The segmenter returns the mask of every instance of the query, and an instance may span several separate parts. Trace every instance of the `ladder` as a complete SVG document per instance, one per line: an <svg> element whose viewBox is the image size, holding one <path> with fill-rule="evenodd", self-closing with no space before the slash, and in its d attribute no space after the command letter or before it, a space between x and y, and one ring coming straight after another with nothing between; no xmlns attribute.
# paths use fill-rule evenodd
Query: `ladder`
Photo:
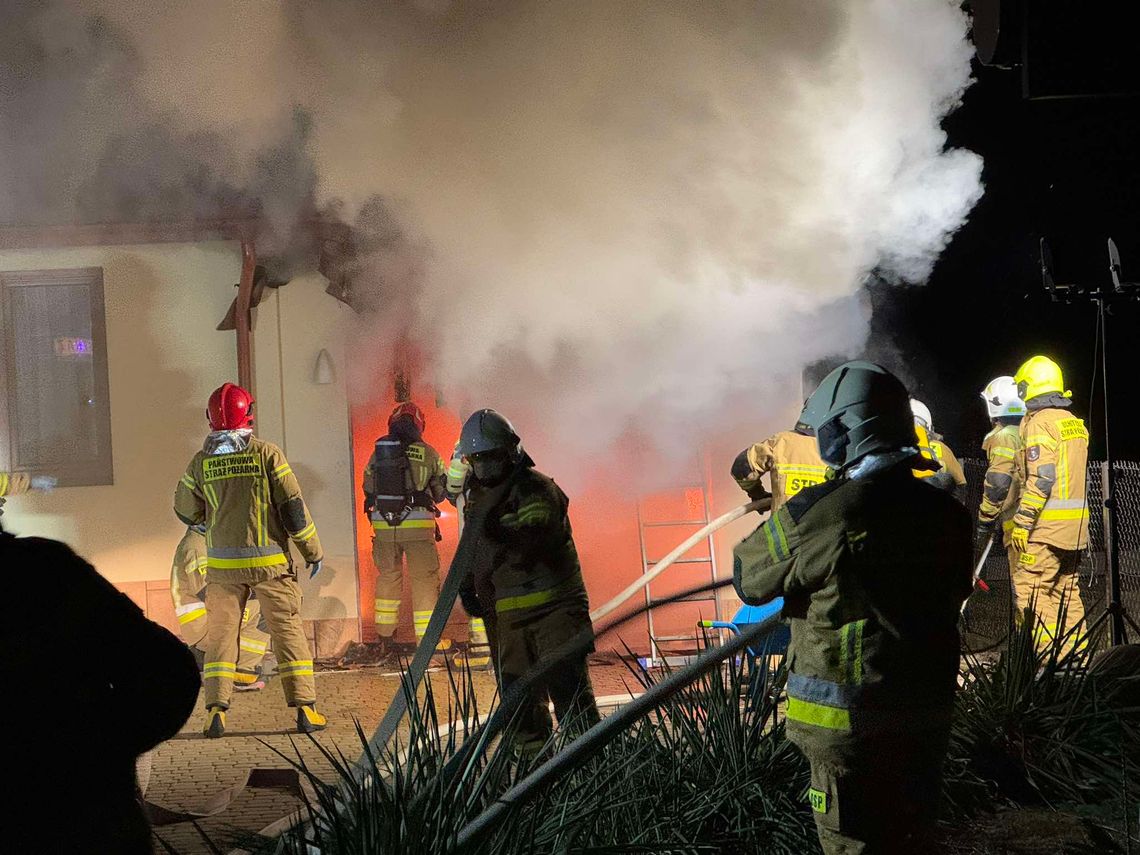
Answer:
<svg viewBox="0 0 1140 855"><path fill-rule="evenodd" d="M677 488L686 492L700 492L700 517L680 520L651 520L646 518L643 498L639 498L637 504L638 530L644 578L660 560L650 557L646 531L651 528L665 528L677 530L681 534L672 542L677 543L711 522L711 516L708 489L705 484ZM650 644L648 657L642 660L642 664L649 668L656 667L660 664L683 665L691 661L692 656L670 656L661 648L661 643L696 642L696 631L688 634L660 636L656 633L654 612L652 608L646 611ZM703 579L697 579L684 587L692 587L700 581L716 582L719 578L713 534L706 536L707 556L681 557L673 565L704 565L707 569ZM681 602L712 602L715 620L721 621L721 604L716 590L684 598ZM653 582L645 582L644 587L645 604L651 608L657 603L652 591Z"/></svg>

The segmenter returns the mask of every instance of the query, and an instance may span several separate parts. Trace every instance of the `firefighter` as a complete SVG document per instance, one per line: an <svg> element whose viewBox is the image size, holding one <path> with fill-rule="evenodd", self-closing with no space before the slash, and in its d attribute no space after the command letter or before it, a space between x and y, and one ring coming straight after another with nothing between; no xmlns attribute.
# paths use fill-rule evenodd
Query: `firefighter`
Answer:
<svg viewBox="0 0 1140 855"><path fill-rule="evenodd" d="M182 637L201 664L204 660L208 618L205 602L207 559L205 533L205 526L190 526L176 548L171 574L170 591ZM267 651L269 636L260 626L260 604L251 595L242 617L239 639L239 650L234 679L234 690L239 691L252 691L264 688L265 684L261 679L261 662Z"/></svg>
<svg viewBox="0 0 1140 855"><path fill-rule="evenodd" d="M1054 638L1065 629L1061 624L1061 603L1065 602L1067 627L1075 627L1085 615L1076 580L1081 551L1087 547L1089 520L1086 490L1086 471L1088 452L1088 432L1083 421L1071 413L1072 392L1065 390L1061 367L1048 357L1037 355L1025 362L1013 377L1027 411L1019 427L1022 450L1018 458L1018 473L1023 485L1011 532L1011 542L1019 553L1014 582L1019 612L1026 608L1035 594L1040 631Z"/></svg>
<svg viewBox="0 0 1140 855"><path fill-rule="evenodd" d="M472 670L487 670L490 666L490 648L484 618L469 616L467 651L454 657L453 664L459 668L468 668ZM457 441L447 470L446 483L447 498L456 508L458 533L461 538L464 524L465 491L466 483L470 470L470 465L459 451L459 444Z"/></svg>
<svg viewBox="0 0 1140 855"><path fill-rule="evenodd" d="M820 458L813 429L802 422L797 422L792 431L783 431L742 451L734 461L731 472L735 481L753 501L772 495L772 513L805 487L821 483L825 480L827 467ZM763 487L760 477L768 472L771 489L770 495Z"/></svg>
<svg viewBox="0 0 1140 855"><path fill-rule="evenodd" d="M201 450L194 456L175 491L174 512L187 526L206 525L206 607L209 615L204 670L206 717L204 732L210 739L223 736L239 655L239 630L245 608L254 594L258 600L274 646L287 704L296 709L298 731L311 732L326 728L327 720L317 709L312 656L300 616L302 596L288 548L291 540L305 560L312 578L320 571L323 555L315 525L310 517L293 471L279 448L252 435L252 398L245 389L227 382L208 399L207 418L211 429Z"/></svg>
<svg viewBox="0 0 1140 855"><path fill-rule="evenodd" d="M422 440L425 417L417 404L406 402L396 406L388 419L389 433L377 440L363 477L364 507L373 528L372 556L378 573L375 597L375 625L384 653L388 653L396 629L403 585L402 563L406 560L412 598L413 620L417 642L423 637L436 603L440 585L440 562L437 543L440 539L437 503L445 499L445 468L437 451ZM437 652L445 651L451 647L450 639L440 639Z"/></svg>
<svg viewBox="0 0 1140 855"><path fill-rule="evenodd" d="M971 519L965 508L944 491L930 489L911 472L938 465L919 454L905 386L881 366L859 360L843 364L828 375L808 401L800 419L815 428L822 460L835 470L834 479L801 491L734 549L734 583L744 602L759 605L783 595L785 617L792 619L786 732L807 756L811 766L810 801L824 853L915 853L932 851L943 759L947 747L959 660L958 611L971 589Z"/></svg>
<svg viewBox="0 0 1140 855"><path fill-rule="evenodd" d="M951 492L957 498L964 503L966 498L966 478L961 464L942 436L934 431L931 413L928 407L921 401L911 398L910 405L916 428L916 432L920 438L920 450L926 451L921 444L921 437L926 436L930 456L939 463L941 468L934 472L920 472L920 477L927 477L932 485Z"/></svg>
<svg viewBox="0 0 1140 855"><path fill-rule="evenodd" d="M1012 376L1000 376L991 381L981 393L993 428L984 438L982 446L987 462L982 497L978 512L976 543L980 548L992 534L997 537L996 526L1001 525L1001 542L1007 550L1011 581L1017 570L1019 553L1012 542L1013 517L1019 505L1022 483L1017 462L1023 452L1019 427L1026 410Z"/></svg>
<svg viewBox="0 0 1140 855"><path fill-rule="evenodd" d="M176 735L193 710L200 684L193 657L177 637L148 619L136 605L65 544L40 538L19 538L0 532L0 559L8 608L0 628L0 681L25 702L11 718L0 742L0 764L10 787L0 805L0 850L12 853L115 853L121 855L152 853L151 832L136 795L135 758ZM63 680L52 663L77 662Z"/></svg>
<svg viewBox="0 0 1140 855"><path fill-rule="evenodd" d="M466 509L464 539L475 538L474 551L479 557L463 582L460 598L470 615L485 618L500 691L505 692L533 666L575 636L592 628L586 591L568 517L568 499L554 481L536 471L510 422L494 410L482 409L470 416L462 428L459 449L472 468L465 487ZM584 650L570 658L534 687L520 715L515 747L524 754L537 752L552 734L552 724L547 705L549 697L560 724L587 727L599 720Z"/></svg>

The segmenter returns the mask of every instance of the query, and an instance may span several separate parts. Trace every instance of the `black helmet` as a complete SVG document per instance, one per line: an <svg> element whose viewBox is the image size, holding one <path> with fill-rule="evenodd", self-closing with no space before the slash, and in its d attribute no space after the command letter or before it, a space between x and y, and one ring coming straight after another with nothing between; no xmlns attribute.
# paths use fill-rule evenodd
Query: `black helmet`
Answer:
<svg viewBox="0 0 1140 855"><path fill-rule="evenodd" d="M457 451L464 456L468 456L501 449L505 450L513 457L518 453L520 439L510 422L503 416L492 409L481 409L472 414L463 425Z"/></svg>
<svg viewBox="0 0 1140 855"><path fill-rule="evenodd" d="M917 444L908 393L901 381L877 364L858 360L844 363L827 375L807 401L799 421L815 429L820 453L824 461L839 470L849 467L869 453L895 451Z"/></svg>

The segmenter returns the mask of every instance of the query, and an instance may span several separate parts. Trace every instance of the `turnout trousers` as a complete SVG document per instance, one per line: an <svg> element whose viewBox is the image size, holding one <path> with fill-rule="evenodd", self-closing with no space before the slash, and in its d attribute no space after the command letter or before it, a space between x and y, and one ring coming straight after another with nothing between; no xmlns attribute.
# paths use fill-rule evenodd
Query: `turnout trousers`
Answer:
<svg viewBox="0 0 1140 855"><path fill-rule="evenodd" d="M1062 601L1066 604L1065 629L1071 628L1084 618L1084 609L1080 594L1077 572L1080 561L1080 551L1060 549L1052 545L1030 541L1026 552L1018 555L1016 564L1011 565L1011 573L1014 583L1018 615L1029 605L1032 597L1036 597L1035 610L1044 632L1054 637L1058 630L1059 614Z"/></svg>
<svg viewBox="0 0 1140 855"><path fill-rule="evenodd" d="M440 560L433 529L423 537L397 539L387 532L374 536L372 552L378 575L375 594L375 622L378 636L391 639L397 628L403 588L403 565L406 561L412 600L413 620L417 641L424 635L438 596L440 585Z"/></svg>
<svg viewBox="0 0 1140 855"><path fill-rule="evenodd" d="M290 574L252 583L229 583L207 582L206 605L209 618L206 637L206 660L203 674L206 707L229 708L241 645L241 621L251 593L255 591L278 661L278 670L287 703L291 706L314 704L316 698L312 656L300 616L301 590L294 576Z"/></svg>
<svg viewBox="0 0 1140 855"><path fill-rule="evenodd" d="M501 692L505 693L534 666L538 664L589 625L588 614L572 614L564 607L539 615L528 615L529 609L498 614L485 620L494 665ZM519 725L516 734L516 746L521 752L534 753L540 750L551 736L553 729L548 703L552 703L560 726L572 725L582 731L600 720L587 665L588 652L581 652L568 658L531 688L519 714Z"/></svg>
<svg viewBox="0 0 1140 855"><path fill-rule="evenodd" d="M808 794L824 855L913 855L939 852L935 837L942 778L942 769L949 738L949 713L938 709L920 724L909 717L901 718L897 732L846 740L798 733L788 734L808 758L811 768L811 788Z"/></svg>

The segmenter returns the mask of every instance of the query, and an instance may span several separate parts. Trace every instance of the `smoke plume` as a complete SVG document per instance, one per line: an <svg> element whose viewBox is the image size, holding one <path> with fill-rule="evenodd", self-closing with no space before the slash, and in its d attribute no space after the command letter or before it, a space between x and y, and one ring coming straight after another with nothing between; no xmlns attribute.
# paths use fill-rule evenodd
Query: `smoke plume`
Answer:
<svg viewBox="0 0 1140 855"><path fill-rule="evenodd" d="M868 275L919 283L980 195L980 160L969 152L948 150L940 122L969 83L968 25L957 3L820 0L694 3L624 2L284 2L95 0L14 15L16 33L47 47L22 58L42 72L0 85L0 142L56 140L37 175L58 199L147 213L158 204L189 209L253 200L276 217L330 206L348 221L396 229L400 237L362 260L357 284L381 310L351 330L361 365L384 366L397 331L407 331L426 360L432 382L459 407L496 406L520 423L530 449L573 462L630 439L665 453L713 441L743 442L788 425L798 403L800 367L821 357L861 349L869 326L859 290ZM0 164L0 182L28 188L22 156ZM26 209L47 202L26 188L15 201ZM377 377L360 373L356 385L375 389ZM45 102L53 105L52 119L34 115ZM62 163L68 182L50 176Z"/></svg>

